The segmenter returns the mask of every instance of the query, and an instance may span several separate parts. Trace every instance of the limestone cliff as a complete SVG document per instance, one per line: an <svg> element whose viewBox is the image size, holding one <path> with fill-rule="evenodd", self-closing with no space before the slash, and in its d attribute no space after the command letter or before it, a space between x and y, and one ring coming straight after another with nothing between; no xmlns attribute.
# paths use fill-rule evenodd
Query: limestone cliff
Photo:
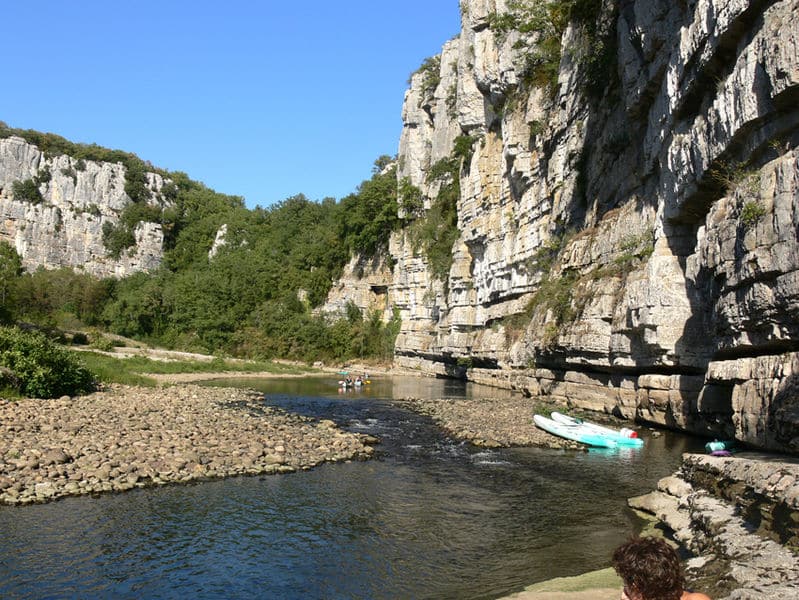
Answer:
<svg viewBox="0 0 799 600"><path fill-rule="evenodd" d="M8 241L22 257L24 267L32 270L40 266L46 268L71 267L99 277L122 276L141 270L152 270L160 264L163 253L163 232L160 223L139 222L134 231L135 244L116 257L111 257L103 242L103 226L108 223L117 227L122 211L133 201L125 191L126 167L119 163L101 162L76 159L63 154L49 155L20 137L12 136L0 140L0 240ZM166 181L157 173L145 173L147 187L151 193L151 202L162 206L164 201L160 193ZM14 183L32 185L34 198L24 198L14 193Z"/></svg>
<svg viewBox="0 0 799 600"><path fill-rule="evenodd" d="M405 206L410 223L392 238L393 273L388 284L388 305L399 308L404 322L396 346L397 364L436 373L466 372L471 379L559 396L569 403L777 449L799 450L799 401L794 393L799 346L799 272L797 144L799 133L799 6L791 0L691 0L667 3L626 0L576 2L570 22L560 25L544 7L565 4L512 0L461 0L462 31L414 76L405 97L398 160L399 189L420 191L423 206ZM457 236L443 277L420 241L421 224L432 217L443 188L457 182ZM441 164L455 160L458 168L442 175Z"/></svg>

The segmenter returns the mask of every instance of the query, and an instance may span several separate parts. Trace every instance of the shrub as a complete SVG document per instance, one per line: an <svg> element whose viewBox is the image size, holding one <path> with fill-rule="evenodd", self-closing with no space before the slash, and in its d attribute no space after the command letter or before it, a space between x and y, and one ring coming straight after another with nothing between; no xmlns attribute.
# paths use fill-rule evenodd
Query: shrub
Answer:
<svg viewBox="0 0 799 600"><path fill-rule="evenodd" d="M612 267L601 269L595 274L598 276L606 276L625 275L631 271L637 265L647 260L654 253L654 237L653 232L648 231L638 235L629 235L622 239L620 246L621 253L615 257Z"/></svg>
<svg viewBox="0 0 799 600"><path fill-rule="evenodd" d="M545 243L543 243L525 264L528 271L533 272L548 273L551 269L557 258L574 235L573 231L564 231L554 235Z"/></svg>
<svg viewBox="0 0 799 600"><path fill-rule="evenodd" d="M76 185L77 183L77 172L72 166L65 168L61 168L61 174L65 176L65 177L69 177L73 180L73 184Z"/></svg>
<svg viewBox="0 0 799 600"><path fill-rule="evenodd" d="M93 389L93 376L73 354L50 341L44 334L11 327L0 327L0 366L4 367L5 383L11 385L22 395L30 397L48 398L85 393Z"/></svg>
<svg viewBox="0 0 799 600"><path fill-rule="evenodd" d="M423 77L422 84L422 97L428 97L434 93L440 82L440 78L441 58L439 54L425 59L420 67L414 74L421 73ZM410 79L408 83L410 84Z"/></svg>
<svg viewBox="0 0 799 600"><path fill-rule="evenodd" d="M741 209L740 220L745 228L750 228L757 224L767 211L760 203L754 200L748 200Z"/></svg>
<svg viewBox="0 0 799 600"><path fill-rule="evenodd" d="M724 194L732 194L744 199L755 199L759 197L759 188L760 180L757 171L746 167L745 163L725 162L721 162L709 168L708 172L709 178L716 183Z"/></svg>
<svg viewBox="0 0 799 600"><path fill-rule="evenodd" d="M114 341L110 338L105 336L98 332L92 336L91 341L90 339L92 348L99 350L99 351L112 352L115 346Z"/></svg>
<svg viewBox="0 0 799 600"><path fill-rule="evenodd" d="M474 362L472 357L462 356L458 357L456 363L459 368L469 369L473 368Z"/></svg>
<svg viewBox="0 0 799 600"><path fill-rule="evenodd" d="M110 257L117 259L121 256L122 251L127 249L135 244L135 235L131 229L122 225L116 226L110 222L104 222L102 229L102 241Z"/></svg>
<svg viewBox="0 0 799 600"><path fill-rule="evenodd" d="M403 212L406 219L412 219L422 214L424 210L424 197L422 191L411 183L410 178L406 177L399 182L398 190L399 204Z"/></svg>
<svg viewBox="0 0 799 600"><path fill-rule="evenodd" d="M454 139L453 156L462 159L463 163L462 164L468 169L470 163L474 152L474 144L479 139L477 136L461 135Z"/></svg>
<svg viewBox="0 0 799 600"><path fill-rule="evenodd" d="M36 182L32 179L28 179L23 181L14 181L12 184L12 191L14 199L21 201L26 201L35 204L40 204L43 200L43 198Z"/></svg>
<svg viewBox="0 0 799 600"><path fill-rule="evenodd" d="M126 194L132 199L134 203L145 202L150 199L151 193L147 184L146 169L144 163L140 160L133 159L127 162L127 168L125 174L125 184L124 189Z"/></svg>

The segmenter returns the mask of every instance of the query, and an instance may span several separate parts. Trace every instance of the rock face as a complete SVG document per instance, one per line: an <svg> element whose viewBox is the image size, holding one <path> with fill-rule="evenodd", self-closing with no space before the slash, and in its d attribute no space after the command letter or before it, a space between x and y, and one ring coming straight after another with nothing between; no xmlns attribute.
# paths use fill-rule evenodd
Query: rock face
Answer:
<svg viewBox="0 0 799 600"><path fill-rule="evenodd" d="M657 491L628 501L633 508L651 514L666 525L676 540L697 556L688 563L690 567L714 574L701 588L713 597L732 600L799 597L799 558L795 552L799 538L799 467L795 460L782 460L773 455L763 456L752 454L726 458L697 455L684 455L682 468L675 474L660 481Z"/></svg>
<svg viewBox="0 0 799 600"><path fill-rule="evenodd" d="M15 247L26 269L70 267L99 277L124 276L137 271L154 269L160 264L163 252L163 233L160 223L140 222L134 232L136 244L116 258L110 257L103 243L103 226L107 223L118 226L120 214L132 201L125 191L125 168L122 164L79 160L65 155L47 156L40 149L21 138L14 136L0 140L0 238ZM36 202L14 196L14 182L35 181L41 200ZM158 204L164 181L159 174L147 173L147 186Z"/></svg>
<svg viewBox="0 0 799 600"><path fill-rule="evenodd" d="M384 321L389 321L392 316L391 307L387 303L388 287L391 276L391 272L382 256L376 256L372 258L356 256L345 267L342 275L334 284L324 305L318 311L335 317L346 316L348 304L355 305L364 316L377 311Z"/></svg>
<svg viewBox="0 0 799 600"><path fill-rule="evenodd" d="M789 0L696 0L655 6L643 0L605 0L601 13L573 21L553 39L560 40L560 56L551 56L552 33L526 32L530 14L517 7L543 3L494 0L461 0L462 32L444 46L438 61L429 61L413 76L403 104L397 179L421 190L425 211L392 238L390 251L395 264L388 286L388 305L399 308L403 322L395 350L397 365L444 374L468 360L470 378L536 393L552 393L575 405L611 411L704 434L731 436L760 447L799 451L799 410L791 379L799 343L799 243L797 239L799 182L799 6ZM438 275L418 238L417 224L432 216L439 192L448 182L437 170L445 158L458 160L457 237L451 248L452 261L445 276ZM541 65L552 67L556 80Z"/></svg>

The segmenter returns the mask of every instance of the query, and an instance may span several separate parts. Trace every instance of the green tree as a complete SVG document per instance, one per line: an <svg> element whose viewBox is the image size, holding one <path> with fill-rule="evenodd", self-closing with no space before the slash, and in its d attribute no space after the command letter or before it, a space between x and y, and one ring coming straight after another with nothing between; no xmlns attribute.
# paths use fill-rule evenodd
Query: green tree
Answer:
<svg viewBox="0 0 799 600"><path fill-rule="evenodd" d="M375 174L370 180L362 182L356 194L345 197L341 202L341 211L339 221L339 236L344 239L350 252L368 255L386 251L390 234L399 226L396 172L396 168L391 168L384 172Z"/></svg>
<svg viewBox="0 0 799 600"><path fill-rule="evenodd" d="M18 314L20 318L44 325L58 325L59 319L77 320L89 325L99 324L100 313L113 292L113 280L100 280L88 274L75 272L68 268L49 270L40 268L32 273L24 274L17 280L16 293L18 300Z"/></svg>
<svg viewBox="0 0 799 600"><path fill-rule="evenodd" d="M0 241L0 322L9 322L13 317L16 301L17 290L19 278L22 272L22 264L21 259L15 249L8 242Z"/></svg>

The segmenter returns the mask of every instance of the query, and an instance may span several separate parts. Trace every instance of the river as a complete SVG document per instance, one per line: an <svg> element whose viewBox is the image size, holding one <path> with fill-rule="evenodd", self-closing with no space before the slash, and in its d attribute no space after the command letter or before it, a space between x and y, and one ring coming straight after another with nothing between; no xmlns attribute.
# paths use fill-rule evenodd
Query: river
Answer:
<svg viewBox="0 0 799 600"><path fill-rule="evenodd" d="M263 391L266 403L314 417L330 418L349 430L380 437L374 460L336 464L287 475L237 478L132 491L123 494L70 498L43 505L0 507L0 598L452 598L462 599L497 598L542 580L608 567L610 551L638 528L638 520L626 506L626 498L653 490L658 479L676 470L682 452L700 449L702 441L675 433L640 430L646 442L642 450L581 452L528 448L485 450L448 438L427 418L405 409L395 398L498 396L507 392L446 380L395 377L377 379L360 391L339 392L330 378L225 381Z"/></svg>

